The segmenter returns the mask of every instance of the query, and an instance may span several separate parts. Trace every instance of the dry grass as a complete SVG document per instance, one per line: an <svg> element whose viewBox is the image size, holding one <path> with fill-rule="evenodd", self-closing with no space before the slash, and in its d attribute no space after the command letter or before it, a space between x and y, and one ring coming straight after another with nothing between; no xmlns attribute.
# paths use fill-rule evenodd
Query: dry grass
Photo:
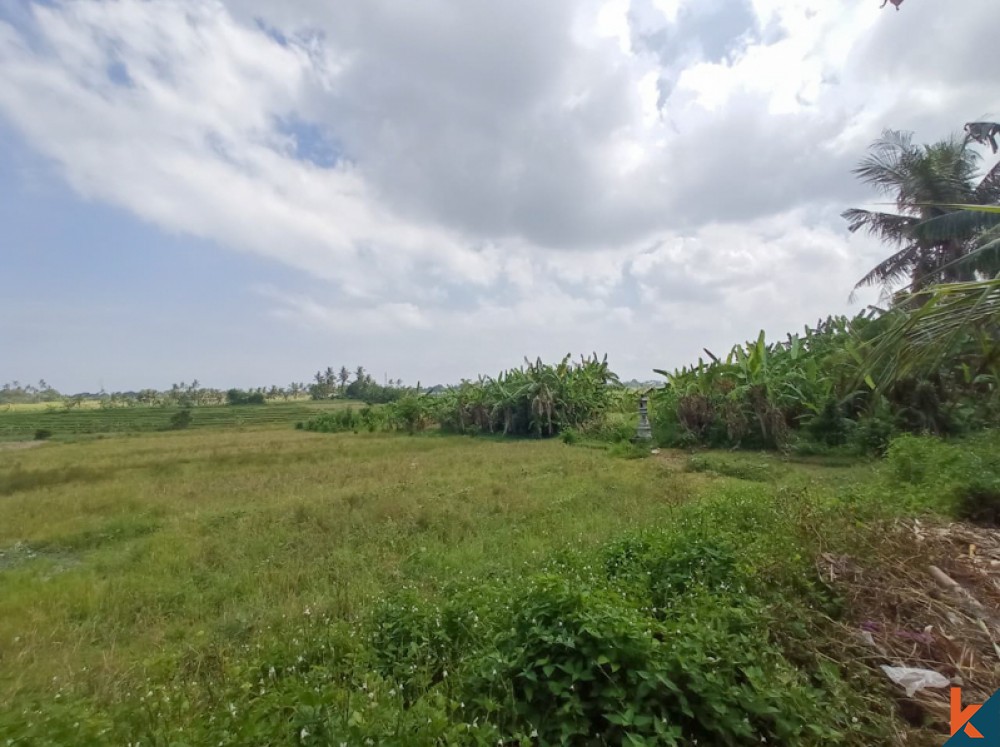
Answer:
<svg viewBox="0 0 1000 747"><path fill-rule="evenodd" d="M853 643L851 655L865 659L873 668L883 665L929 669L940 673L962 688L965 703L982 703L1000 687L1000 532L964 524L937 524L906 519L874 531L879 540L854 556L825 554L816 562L820 577L846 595L850 618L843 624L844 640ZM897 687L901 715L913 725L929 727L901 735L902 743L940 744L934 733L948 734L950 689L924 689L909 698Z"/></svg>

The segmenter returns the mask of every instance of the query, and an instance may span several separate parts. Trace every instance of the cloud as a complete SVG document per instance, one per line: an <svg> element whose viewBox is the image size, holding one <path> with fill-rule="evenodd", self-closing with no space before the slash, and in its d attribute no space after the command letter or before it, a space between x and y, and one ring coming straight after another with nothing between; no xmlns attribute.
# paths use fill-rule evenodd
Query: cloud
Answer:
<svg viewBox="0 0 1000 747"><path fill-rule="evenodd" d="M385 335L404 347L437 331L472 346L477 334L508 334L510 345L608 347L630 361L640 354L678 356L698 349L696 335L713 341L760 326L791 327L843 304L853 282L879 255L878 246L846 235L839 210L871 198L848 172L883 126L915 128L925 140L940 137L989 110L1000 94L987 62L998 54L988 35L989 4L972 2L940 19L930 3L907 3L900 13L879 11L876 0L847 6L819 0L575 0L440 3L330 3L323 0L54 0L0 18L0 114L86 198L119 206L171 233L209 239L225 250L251 253L302 271L302 287L270 288L259 296L283 320L324 329L332 336ZM650 342L650 323L665 339ZM953 31L928 33L940 21Z"/></svg>

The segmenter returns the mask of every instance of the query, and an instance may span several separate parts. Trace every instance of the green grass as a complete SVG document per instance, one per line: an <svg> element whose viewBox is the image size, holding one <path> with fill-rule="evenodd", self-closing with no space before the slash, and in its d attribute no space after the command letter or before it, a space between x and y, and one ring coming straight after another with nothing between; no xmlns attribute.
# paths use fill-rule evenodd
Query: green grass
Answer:
<svg viewBox="0 0 1000 747"><path fill-rule="evenodd" d="M35 559L7 571L0 598L0 667L8 671L9 641L19 636L17 657L35 662L14 675L17 685L42 685L87 665L113 680L163 641L180 641L193 634L217 635L238 623L254 631L312 605L338 617L354 615L369 597L407 578L429 585L488 568L519 568L526 558L539 557L568 542L596 543L622 529L666 518L676 503L690 498L683 480L666 483L654 462L614 461L597 451L570 448L556 442L498 442L458 438L321 435L284 431L153 433L133 438L46 445L33 450L0 455L0 549L23 543L37 552ZM48 555L77 560L72 567L53 575Z"/></svg>
<svg viewBox="0 0 1000 747"><path fill-rule="evenodd" d="M536 664L548 673L550 654L525 642L550 640L538 621L555 608L597 636L595 660L633 653L626 671L670 678L719 711L704 727L742 734L742 709L759 707L773 713L732 744L757 743L761 728L772 744L879 743L892 717L880 688L845 662L838 666L816 650L837 603L816 586L812 563L818 535L824 550L857 549L870 522L895 510L871 489L876 475L870 463L837 469L726 455L707 455L708 472L687 473L672 454L638 460L549 441L510 441L429 435L321 434L262 426L244 429L206 429L46 444L30 450L0 451L0 703L0 735L21 744L281 744L458 744L535 743L528 732L547 702L522 694L512 701L511 683ZM644 705L711 741L720 737L685 718L667 692ZM729 659L751 669L752 685L736 685L708 661L734 646ZM620 730L653 728L623 712ZM617 704L636 685L624 681L610 698ZM818 719L809 739L800 721Z"/></svg>
<svg viewBox="0 0 1000 747"><path fill-rule="evenodd" d="M86 434L138 433L165 430L171 426L171 416L180 411L180 407L154 407L144 406L113 408L102 408L95 406L67 409L61 405L17 405L0 408L0 441L32 439L38 429L50 430L55 438L71 438ZM276 402L263 405L235 406L222 405L191 408L192 419L189 428L248 427L288 427L299 421L304 421L320 413L351 406L360 407L364 403L343 401L329 402L316 402L301 400L296 402Z"/></svg>

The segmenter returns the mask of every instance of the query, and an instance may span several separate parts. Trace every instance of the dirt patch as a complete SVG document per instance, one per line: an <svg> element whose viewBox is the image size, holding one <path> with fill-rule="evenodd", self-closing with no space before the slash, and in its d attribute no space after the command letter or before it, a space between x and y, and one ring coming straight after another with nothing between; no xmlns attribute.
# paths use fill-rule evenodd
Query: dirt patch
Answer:
<svg viewBox="0 0 1000 747"><path fill-rule="evenodd" d="M44 441L14 441L10 442L0 442L0 452L7 451L18 451L38 447L43 445Z"/></svg>
<svg viewBox="0 0 1000 747"><path fill-rule="evenodd" d="M851 641L856 654L874 666L906 667L933 670L949 680L950 685L961 687L964 704L984 703L1000 686L1000 531L965 524L929 525L913 519L887 527L871 558L824 554L817 559L817 570L823 582L836 588L847 600L849 623L844 626L845 639ZM948 735L950 686L921 689L910 698L895 683L889 687L897 693L901 715L926 737L928 731ZM918 739L908 743L925 743Z"/></svg>

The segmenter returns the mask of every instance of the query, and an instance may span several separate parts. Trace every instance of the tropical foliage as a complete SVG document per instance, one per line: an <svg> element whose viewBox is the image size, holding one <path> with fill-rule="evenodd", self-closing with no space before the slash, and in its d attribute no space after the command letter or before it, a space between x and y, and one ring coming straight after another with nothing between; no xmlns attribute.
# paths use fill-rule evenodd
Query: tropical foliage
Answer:
<svg viewBox="0 0 1000 747"><path fill-rule="evenodd" d="M400 430L413 433L434 424L451 433L514 436L551 437L570 430L603 432L611 430L634 432L632 426L614 428L615 417L635 408L635 394L622 387L616 375L609 369L606 358L600 359L595 355L574 363L568 355L557 365L544 364L540 359L533 362L526 359L524 367L504 371L496 377L481 376L477 381L463 381L460 385L432 393L410 392L383 408L366 407L357 412L350 409L318 416L303 424L304 429L325 432L369 430Z"/></svg>
<svg viewBox="0 0 1000 747"><path fill-rule="evenodd" d="M1000 216L960 210L956 204L991 205L1000 201L1000 163L979 178L980 155L970 148L967 139L952 138L930 145L914 145L911 133L886 130L854 171L860 179L894 201L896 213L851 208L843 213L851 232L866 231L894 249L893 253L863 276L856 286L881 286L888 289L904 281L910 290L916 291L935 283L970 281L979 273L994 274L998 268L996 251L983 252L982 229L998 226Z"/></svg>
<svg viewBox="0 0 1000 747"><path fill-rule="evenodd" d="M442 394L437 412L441 427L450 432L530 436L553 436L568 428L582 429L591 425L605 414L614 400L614 392L621 389L618 378L608 367L606 356L601 359L595 354L574 364L568 355L557 365L546 365L539 359L533 363L525 359L525 367L504 371L496 377L481 377L475 382L466 381Z"/></svg>
<svg viewBox="0 0 1000 747"><path fill-rule="evenodd" d="M882 451L895 432L928 432L943 435L996 424L1000 405L1000 205L1000 163L979 177L980 157L965 139L951 138L928 146L915 146L909 133L886 130L853 173L895 201L897 213L852 209L843 213L852 232L864 230L891 246L895 252L865 275L857 285L881 285L888 291L904 283L889 310L873 309L852 319L837 316L785 341L767 344L763 331L756 341L734 347L723 361L710 353L710 361L672 372L658 371L667 378L667 387L657 394L654 423L660 441L672 445L699 443L718 446L789 447L809 448L851 445L862 451Z"/></svg>
<svg viewBox="0 0 1000 747"><path fill-rule="evenodd" d="M874 309L853 318L833 317L784 341L768 343L762 331L756 341L734 347L724 360L717 357L673 372L658 371L667 378L667 387L655 393L653 422L657 437L663 444L815 449L846 445L863 452L882 452L892 435L902 432L928 432L944 436L994 424L1000 407L996 332L970 323L956 324L955 310L960 303L985 313L1000 297L996 282L942 286L920 305L904 305L884 314Z"/></svg>

